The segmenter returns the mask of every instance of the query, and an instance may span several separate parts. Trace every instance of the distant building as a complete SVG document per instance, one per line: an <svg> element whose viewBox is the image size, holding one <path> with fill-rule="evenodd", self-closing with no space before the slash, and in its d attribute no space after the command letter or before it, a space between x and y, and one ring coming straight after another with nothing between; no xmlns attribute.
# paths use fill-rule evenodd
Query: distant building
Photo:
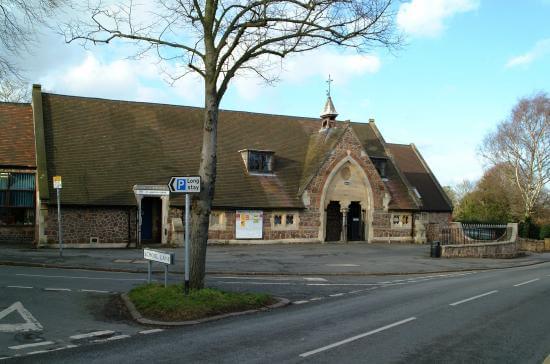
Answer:
<svg viewBox="0 0 550 364"><path fill-rule="evenodd" d="M0 134L0 240L10 240L25 235L29 227L36 227L35 241L40 244L57 243L56 195L52 185L52 176L62 176L63 185L61 196L65 244L76 246L132 247L137 243L181 243L182 196L168 193L166 186L171 176L195 175L198 170L202 137L202 108L78 97L43 93L39 85L33 87L32 111L29 105L0 104L0 128L10 132ZM329 96L320 119L230 111L220 111L218 131L218 153L216 189L210 223L209 241L224 242L260 241L283 242L365 241L370 242L425 242L450 221L452 207L440 185L415 146L386 143L372 118L367 124L336 120L337 112ZM33 194L35 184L26 179L36 171L36 203L20 196Z"/></svg>

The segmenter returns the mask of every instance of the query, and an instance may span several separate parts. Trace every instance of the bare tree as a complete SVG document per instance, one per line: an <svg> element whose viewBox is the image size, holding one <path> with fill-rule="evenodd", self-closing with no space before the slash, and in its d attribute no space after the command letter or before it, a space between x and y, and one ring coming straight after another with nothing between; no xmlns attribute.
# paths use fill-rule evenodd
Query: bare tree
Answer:
<svg viewBox="0 0 550 364"><path fill-rule="evenodd" d="M20 69L16 64L16 60L23 53L29 51L30 45L35 41L35 34L37 26L45 24L55 9L66 2L65 0L36 0L32 1L24 0L0 0L0 79L3 80L16 78L22 80ZM12 83L17 82L12 80Z"/></svg>
<svg viewBox="0 0 550 364"><path fill-rule="evenodd" d="M31 101L30 88L27 83L16 78L10 77L12 78L0 79L0 101L5 102L24 103L28 103Z"/></svg>
<svg viewBox="0 0 550 364"><path fill-rule="evenodd" d="M517 186L520 192L523 204L523 212L525 220L529 221L542 192L550 181L550 100L545 93L541 92L529 98L522 98L514 108L509 118L500 123L495 131L486 136L480 149L481 155L493 165L503 164L509 166L513 172L511 178Z"/></svg>
<svg viewBox="0 0 550 364"><path fill-rule="evenodd" d="M306 52L327 45L334 45L364 51L376 46L391 48L400 45L400 38L395 33L393 0L158 0L149 4L154 10L145 14L133 3L104 7L100 5L88 8L91 13L91 20L72 22L65 27L66 41L71 42L79 39L85 46L89 44L109 43L117 39L135 42L138 47L137 57L151 50L162 60L179 69L168 71L173 82L191 71L199 74L204 79L204 114L203 139L199 172L202 182L200 195L193 202L191 239L191 288L200 288L204 286L205 262L209 219L216 177L216 159L217 129L219 106L231 80L237 75L247 73L255 74L269 82L277 78L270 72L277 61L292 53Z"/></svg>

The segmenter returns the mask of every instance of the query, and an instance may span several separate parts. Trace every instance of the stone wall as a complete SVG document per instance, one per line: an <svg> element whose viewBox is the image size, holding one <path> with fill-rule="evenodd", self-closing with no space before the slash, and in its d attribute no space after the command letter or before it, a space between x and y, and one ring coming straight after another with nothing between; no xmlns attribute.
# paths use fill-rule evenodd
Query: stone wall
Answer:
<svg viewBox="0 0 550 364"><path fill-rule="evenodd" d="M535 252L539 252L550 251L550 239L546 239L546 243L545 245L545 240L541 240L529 239L520 238L518 239L519 245L519 249L525 251Z"/></svg>
<svg viewBox="0 0 550 364"><path fill-rule="evenodd" d="M98 245L112 244L121 245L135 242L136 236L136 215L135 208L125 207L74 207L62 206L62 217L63 239L64 244L77 244L90 245L90 238L98 238ZM57 208L54 206L49 206L46 222L46 233L48 243L58 243L58 231Z"/></svg>
<svg viewBox="0 0 550 364"><path fill-rule="evenodd" d="M426 234L427 242L430 243L430 242L440 240L440 233L442 228L449 226L452 221L452 214L445 212L431 212L429 213L421 213L422 217L425 221Z"/></svg>
<svg viewBox="0 0 550 364"><path fill-rule="evenodd" d="M513 258L518 256L518 243L515 241L508 241L506 242L487 243L479 244L446 245L442 245L442 257L451 258L463 257L478 258Z"/></svg>
<svg viewBox="0 0 550 364"><path fill-rule="evenodd" d="M35 227L33 225L29 226L0 226L0 243L32 243L34 240Z"/></svg>

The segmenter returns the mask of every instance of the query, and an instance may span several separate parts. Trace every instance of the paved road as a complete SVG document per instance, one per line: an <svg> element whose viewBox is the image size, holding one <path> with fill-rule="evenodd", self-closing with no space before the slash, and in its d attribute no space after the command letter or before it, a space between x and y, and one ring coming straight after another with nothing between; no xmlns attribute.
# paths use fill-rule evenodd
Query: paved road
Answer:
<svg viewBox="0 0 550 364"><path fill-rule="evenodd" d="M294 277L295 281L281 281L280 283L300 283L295 285L254 284L249 286L275 287L290 292L295 289L301 293L295 296L295 305L270 312L238 317L197 326L181 328L146 334L138 334L144 328L135 328L137 333L128 338L95 345L83 345L63 350L16 358L19 362L74 363L209 362L232 363L277 362L412 363L473 363L477 362L512 363L541 363L550 353L550 263L536 266L490 271L473 274L406 279L396 277L383 281L369 281L350 278L331 280L335 277ZM221 283L226 281L235 282L234 278L223 277L211 277L212 284L245 287L246 283ZM303 278L321 278L317 283L341 284L338 286L310 286L303 283ZM345 283L364 284L361 288L340 285Z"/></svg>

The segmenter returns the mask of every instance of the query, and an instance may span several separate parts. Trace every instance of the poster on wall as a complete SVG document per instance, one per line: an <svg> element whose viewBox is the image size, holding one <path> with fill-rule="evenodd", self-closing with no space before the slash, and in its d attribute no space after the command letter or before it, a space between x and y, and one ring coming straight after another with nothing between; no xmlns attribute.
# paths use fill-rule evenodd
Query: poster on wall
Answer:
<svg viewBox="0 0 550 364"><path fill-rule="evenodd" d="M245 210L236 210L236 239L261 239L263 231L263 211Z"/></svg>

